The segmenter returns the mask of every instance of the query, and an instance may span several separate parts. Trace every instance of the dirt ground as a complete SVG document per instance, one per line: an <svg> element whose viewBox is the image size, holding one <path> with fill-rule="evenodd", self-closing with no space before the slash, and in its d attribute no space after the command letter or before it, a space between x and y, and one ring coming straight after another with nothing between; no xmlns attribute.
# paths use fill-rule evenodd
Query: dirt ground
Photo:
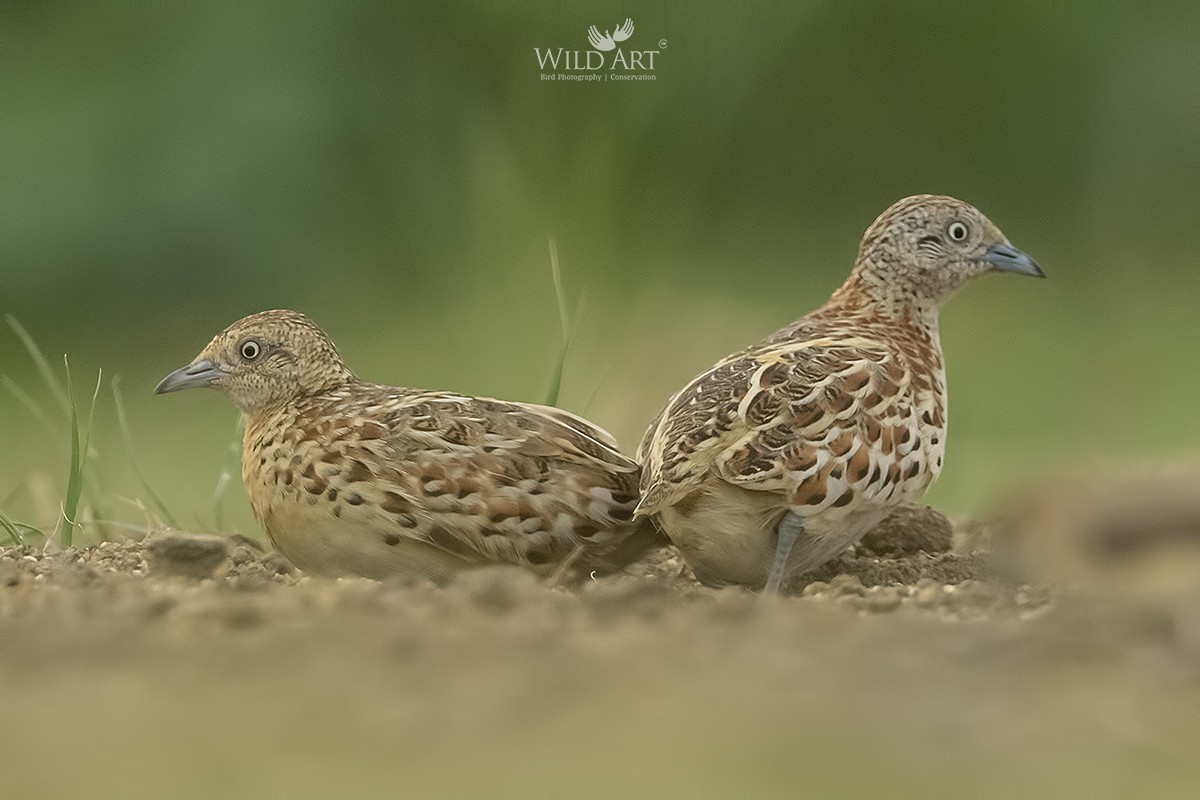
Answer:
<svg viewBox="0 0 1200 800"><path fill-rule="evenodd" d="M0 794L6 797L469 796L506 797L888 796L955 797L1068 796L1200 796L1200 566L1186 514L1168 559L1185 579L1153 582L1106 556L1100 573L1087 555L1112 532L1091 518L1057 525L1058 560L1075 564L1070 583L1030 569L1025 521L954 526L926 509L910 509L784 598L699 586L671 548L656 552L625 574L565 585L499 566L465 573L450 584L311 579L245 542L162 531L145 538L68 551L0 549L0 705L5 723L0 755ZM1017 546L996 546L997 530Z"/></svg>

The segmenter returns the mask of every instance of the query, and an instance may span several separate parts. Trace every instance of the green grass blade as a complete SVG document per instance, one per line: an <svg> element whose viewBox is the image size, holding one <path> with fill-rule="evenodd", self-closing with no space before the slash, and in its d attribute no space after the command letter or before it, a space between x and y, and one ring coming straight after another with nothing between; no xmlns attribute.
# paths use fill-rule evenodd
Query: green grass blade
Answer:
<svg viewBox="0 0 1200 800"><path fill-rule="evenodd" d="M41 350L27 330L11 314L6 316L6 320L9 326L16 334L29 354L47 387L65 412L69 414L71 403L69 396L69 388L65 388Z"/></svg>
<svg viewBox="0 0 1200 800"><path fill-rule="evenodd" d="M558 255L556 243L553 237L549 237L548 242L551 270L559 314L562 339L567 340L570 336L570 322Z"/></svg>
<svg viewBox="0 0 1200 800"><path fill-rule="evenodd" d="M564 370L567 351L565 344L559 351L551 378L550 385L545 399L544 404L548 406L556 406L558 402Z"/></svg>
<svg viewBox="0 0 1200 800"><path fill-rule="evenodd" d="M157 493L153 489L141 468L137 458L132 436L119 384L121 378L117 376L112 380L111 385L119 427L125 444L135 477L163 520L173 528L178 527L175 519Z"/></svg>
<svg viewBox="0 0 1200 800"><path fill-rule="evenodd" d="M593 391L585 404L582 408L582 412L586 414L591 410L601 390L604 386L612 371L612 364L608 364L605 368Z"/></svg>
<svg viewBox="0 0 1200 800"><path fill-rule="evenodd" d="M98 372L97 381L92 397L88 416L86 433L81 441L78 411L73 396L69 362L64 355L64 363L66 367L66 378L71 444L71 456L67 487L62 509L63 525L61 538L62 546L71 547L75 530L78 526L77 515L84 484L84 474L89 446L93 418L102 380L102 371Z"/></svg>
<svg viewBox="0 0 1200 800"><path fill-rule="evenodd" d="M0 529L4 530L12 541L15 546L24 547L25 541L16 524L10 520L7 516L0 512Z"/></svg>
<svg viewBox="0 0 1200 800"><path fill-rule="evenodd" d="M70 460L67 489L62 509L63 521L61 539L64 547L70 547L73 539L75 509L82 490L81 482L82 474L80 467L80 447L77 414L73 396L71 376L68 361L66 371L66 380L68 395L68 412L70 447ZM76 498L72 503L72 496Z"/></svg>
<svg viewBox="0 0 1200 800"><path fill-rule="evenodd" d="M558 402L565 366L573 331L571 317L567 304L555 239L551 236L548 240L551 273L555 291L560 323L561 342L545 403L550 406L556 406Z"/></svg>
<svg viewBox="0 0 1200 800"><path fill-rule="evenodd" d="M93 474L88 470L91 450L91 436L94 429L94 415L102 385L103 377L103 369L98 369L97 376L89 406L86 430L82 444L82 461L80 467L82 472L88 475ZM80 493L85 482L81 475L80 484ZM78 505L78 499L75 504Z"/></svg>

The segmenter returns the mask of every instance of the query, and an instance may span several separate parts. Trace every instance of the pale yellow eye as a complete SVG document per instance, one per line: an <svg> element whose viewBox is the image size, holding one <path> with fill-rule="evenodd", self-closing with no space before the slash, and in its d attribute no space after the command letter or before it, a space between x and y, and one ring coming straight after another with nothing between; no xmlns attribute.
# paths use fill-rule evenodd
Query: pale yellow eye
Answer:
<svg viewBox="0 0 1200 800"><path fill-rule="evenodd" d="M951 240L957 242L962 242L968 237L968 228L964 223L957 221L951 223L947 229L947 233Z"/></svg>
<svg viewBox="0 0 1200 800"><path fill-rule="evenodd" d="M263 350L261 346L255 339L248 339L239 344L239 352L244 361L252 361L258 358Z"/></svg>

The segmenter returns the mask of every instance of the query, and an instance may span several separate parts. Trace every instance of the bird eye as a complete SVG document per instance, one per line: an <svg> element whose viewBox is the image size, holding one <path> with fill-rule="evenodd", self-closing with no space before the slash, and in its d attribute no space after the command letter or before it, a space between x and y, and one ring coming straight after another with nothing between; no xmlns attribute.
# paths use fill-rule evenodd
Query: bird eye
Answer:
<svg viewBox="0 0 1200 800"><path fill-rule="evenodd" d="M947 229L947 233L953 241L960 242L966 239L968 234L967 226L963 223L957 221L950 224Z"/></svg>
<svg viewBox="0 0 1200 800"><path fill-rule="evenodd" d="M248 339L240 344L239 351L242 358L247 361L252 361L258 358L263 350L261 346L255 339Z"/></svg>

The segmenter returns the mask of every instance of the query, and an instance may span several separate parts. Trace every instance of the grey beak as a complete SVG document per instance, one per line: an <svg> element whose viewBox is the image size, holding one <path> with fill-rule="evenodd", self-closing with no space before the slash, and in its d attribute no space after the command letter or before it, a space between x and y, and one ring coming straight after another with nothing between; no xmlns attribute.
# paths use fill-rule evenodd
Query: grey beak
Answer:
<svg viewBox="0 0 1200 800"><path fill-rule="evenodd" d="M155 394L162 394L185 389L210 386L216 380L226 375L216 364L206 359L192 363L169 374L159 383L155 390Z"/></svg>
<svg viewBox="0 0 1200 800"><path fill-rule="evenodd" d="M1025 253L1006 244L997 244L990 247L980 259L985 262L991 264L994 270L1045 278L1045 273L1033 259Z"/></svg>

